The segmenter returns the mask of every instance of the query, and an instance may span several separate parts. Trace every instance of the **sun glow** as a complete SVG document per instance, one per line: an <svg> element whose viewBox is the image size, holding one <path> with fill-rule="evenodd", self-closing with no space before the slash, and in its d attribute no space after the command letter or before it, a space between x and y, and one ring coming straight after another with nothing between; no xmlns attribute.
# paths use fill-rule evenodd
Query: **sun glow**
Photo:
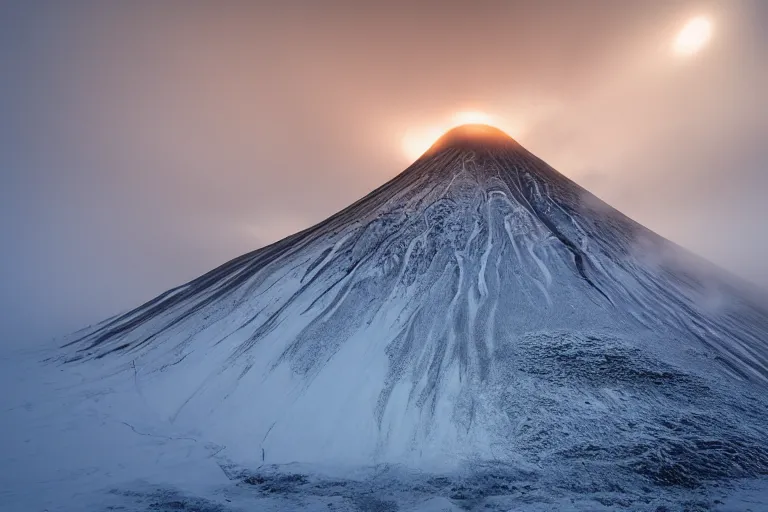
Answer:
<svg viewBox="0 0 768 512"><path fill-rule="evenodd" d="M416 160L426 151L446 132L453 128L466 124L484 124L498 127L513 136L517 130L510 130L505 126L501 126L500 119L494 116L481 111L470 110L456 112L443 123L428 127L412 128L406 131L402 139L402 147L404 154L409 161Z"/></svg>
<svg viewBox="0 0 768 512"><path fill-rule="evenodd" d="M483 112L477 111L465 111L456 113L453 117L453 127L465 124L486 124L491 125L494 121L493 117Z"/></svg>
<svg viewBox="0 0 768 512"><path fill-rule="evenodd" d="M712 32L712 23L704 16L694 18L687 23L678 34L674 42L673 48L676 54L682 56L687 56L695 54L703 48L711 38Z"/></svg>

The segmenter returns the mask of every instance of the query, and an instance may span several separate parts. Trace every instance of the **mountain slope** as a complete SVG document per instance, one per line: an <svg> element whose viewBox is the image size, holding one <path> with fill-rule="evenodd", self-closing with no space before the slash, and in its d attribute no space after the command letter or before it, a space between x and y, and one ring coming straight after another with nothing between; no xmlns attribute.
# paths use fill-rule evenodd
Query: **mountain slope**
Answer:
<svg viewBox="0 0 768 512"><path fill-rule="evenodd" d="M435 471L492 461L575 485L587 474L600 475L601 485L625 485L639 479L658 485L694 486L715 479L759 476L768 473L768 427L763 396L768 382L768 311L725 274L627 218L545 164L499 130L483 126L465 126L450 131L408 169L358 202L315 226L232 261L131 311L76 336L64 349L66 361L132 381L148 408L162 421L224 446L238 460L275 464L302 462L352 466L393 463Z"/></svg>

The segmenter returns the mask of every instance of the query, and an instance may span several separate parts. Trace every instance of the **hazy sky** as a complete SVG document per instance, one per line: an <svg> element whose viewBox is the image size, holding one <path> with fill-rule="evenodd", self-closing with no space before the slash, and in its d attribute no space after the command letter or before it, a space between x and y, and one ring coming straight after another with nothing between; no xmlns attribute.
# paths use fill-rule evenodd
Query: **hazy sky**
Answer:
<svg viewBox="0 0 768 512"><path fill-rule="evenodd" d="M445 1L371 2L15 1L0 1L0 343L24 342L64 333L132 307L227 260L322 220L397 174L409 164L402 147L403 135L447 123L456 111L479 110L492 114L527 148L641 223L752 281L768 287L768 30L768 1L750 1ZM709 44L690 59L672 53L672 40L688 19L705 14L714 27Z"/></svg>

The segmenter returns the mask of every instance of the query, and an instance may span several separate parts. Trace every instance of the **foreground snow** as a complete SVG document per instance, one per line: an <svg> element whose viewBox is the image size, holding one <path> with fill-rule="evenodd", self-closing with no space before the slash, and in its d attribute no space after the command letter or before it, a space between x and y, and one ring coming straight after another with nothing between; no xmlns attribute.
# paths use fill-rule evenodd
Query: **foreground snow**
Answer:
<svg viewBox="0 0 768 512"><path fill-rule="evenodd" d="M608 489L601 481L563 482L544 475L534 467L526 470L499 463L466 464L461 470L435 474L387 464L374 467L346 467L301 464L248 466L234 463L226 448L212 444L190 432L180 431L154 417L136 388L119 384L120 378L89 375L76 366L40 362L49 350L4 353L0 359L0 386L15 392L2 394L0 432L0 510L11 512L42 511L151 511L194 510L201 512L308 510L367 511L544 510L761 510L768 505L768 481L735 481L689 489L638 486Z"/></svg>
<svg viewBox="0 0 768 512"><path fill-rule="evenodd" d="M0 510L11 512L40 511L152 511L195 510L202 512L305 510L369 511L544 510L761 510L768 505L768 481L734 481L692 488L636 486L610 489L600 480L569 482L546 476L535 468L524 469L501 463L466 464L459 470L434 474L397 465L346 467L301 464L273 465L244 465L233 462L239 456L154 417L137 388L120 385L120 378L84 374L83 368L41 361L49 350L5 352L0 359L0 386L15 392L2 394L0 432Z"/></svg>

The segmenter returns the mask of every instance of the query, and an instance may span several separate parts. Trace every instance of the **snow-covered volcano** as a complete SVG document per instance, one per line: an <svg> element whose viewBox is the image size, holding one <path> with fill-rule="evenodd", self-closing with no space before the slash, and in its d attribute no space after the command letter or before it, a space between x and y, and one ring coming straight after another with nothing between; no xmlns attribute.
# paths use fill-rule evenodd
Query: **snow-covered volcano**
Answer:
<svg viewBox="0 0 768 512"><path fill-rule="evenodd" d="M467 465L500 464L551 483L597 489L644 485L695 487L709 481L768 475L768 421L764 396L768 381L768 313L760 296L721 271L629 219L547 165L499 130L479 124L452 129L407 170L354 204L317 225L234 260L131 311L74 336L64 348L66 367L94 369L134 387L158 422L226 448L232 458L255 464L309 463L353 467L392 463L429 472L447 472Z"/></svg>

